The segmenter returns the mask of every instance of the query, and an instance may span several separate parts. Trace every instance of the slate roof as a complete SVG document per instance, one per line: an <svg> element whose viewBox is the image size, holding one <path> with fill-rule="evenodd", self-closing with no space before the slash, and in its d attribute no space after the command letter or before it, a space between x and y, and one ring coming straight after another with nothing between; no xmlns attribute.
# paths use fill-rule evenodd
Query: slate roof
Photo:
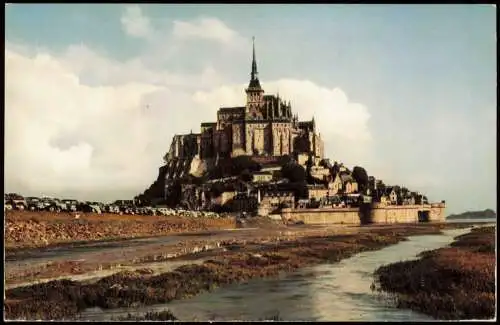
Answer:
<svg viewBox="0 0 500 325"><path fill-rule="evenodd" d="M384 194L387 195L391 195L389 194L393 191L394 187L386 187Z"/></svg>
<svg viewBox="0 0 500 325"><path fill-rule="evenodd" d="M243 107L222 107L219 109L219 113L235 113L240 112L240 111L245 109L244 105Z"/></svg>
<svg viewBox="0 0 500 325"><path fill-rule="evenodd" d="M348 182L353 182L354 180L351 175L345 173L341 173L340 176L340 178L343 183Z"/></svg>

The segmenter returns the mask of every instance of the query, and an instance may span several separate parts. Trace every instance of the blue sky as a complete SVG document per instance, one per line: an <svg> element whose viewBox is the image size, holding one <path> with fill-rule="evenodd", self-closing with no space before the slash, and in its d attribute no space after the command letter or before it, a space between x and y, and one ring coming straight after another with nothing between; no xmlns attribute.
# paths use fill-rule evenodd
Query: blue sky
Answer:
<svg viewBox="0 0 500 325"><path fill-rule="evenodd" d="M6 7L6 54L7 80L6 115L20 119L30 116L34 131L50 125L51 131L44 135L26 132L26 125L6 122L6 148L12 145L13 154L6 158L6 184L8 190L73 194L78 196L115 198L137 194L152 182L173 134L197 130L201 121L213 119L219 105L240 105L244 99L243 89L250 72L251 37L255 36L260 79L266 92L279 92L289 99L303 120L315 116L325 141L328 156L350 166L361 165L371 174L391 184L402 184L427 194L431 200L447 199L449 213L472 209L494 208L496 203L496 9L490 5L169 5L81 4L75 5L15 4ZM56 152L57 160L48 158L50 152ZM27 171L23 176L18 173L20 166ZM73 158L79 155L80 161L76 165ZM145 103L153 108L145 112ZM38 115L49 122L34 119ZM119 180L120 186L109 186Z"/></svg>

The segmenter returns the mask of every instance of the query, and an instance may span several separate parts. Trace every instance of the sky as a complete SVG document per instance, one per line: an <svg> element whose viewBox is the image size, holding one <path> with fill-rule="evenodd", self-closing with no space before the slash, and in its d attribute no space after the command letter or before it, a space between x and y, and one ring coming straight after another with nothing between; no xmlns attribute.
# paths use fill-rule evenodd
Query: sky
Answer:
<svg viewBox="0 0 500 325"><path fill-rule="evenodd" d="M448 214L496 207L496 9L491 5L315 5L292 4L273 5L63 4L8 4L5 15L5 191L38 196L42 195L104 201L130 198L144 191L156 178L174 134L199 132L201 122L215 121L218 107L243 105L251 68L252 40L254 35L260 82L266 93L277 93L290 103L301 120L314 119L325 144L325 156L349 167L362 166L372 175L390 185L400 185L427 195L430 201L446 200Z"/></svg>

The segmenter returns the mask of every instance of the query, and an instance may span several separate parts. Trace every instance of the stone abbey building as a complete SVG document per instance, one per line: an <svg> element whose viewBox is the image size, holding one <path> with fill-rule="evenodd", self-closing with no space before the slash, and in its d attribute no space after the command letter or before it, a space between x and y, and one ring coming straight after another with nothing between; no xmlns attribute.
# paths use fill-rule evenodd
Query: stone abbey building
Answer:
<svg viewBox="0 0 500 325"><path fill-rule="evenodd" d="M368 220L365 212L361 213L358 208L348 208L355 203L362 204L374 202L372 220L377 223L414 222L444 219L445 202L428 205L420 194L384 186L378 190L374 177L364 185L365 189L359 189L355 174L362 180L361 175L350 171L341 164L331 165L324 155L324 144L316 128L314 118L309 121L299 121L298 116L293 113L290 101L285 101L278 95L266 94L259 81L254 44L250 80L246 92L246 106L222 107L218 109L216 122L202 122L199 133L174 135L169 150L164 157L165 165L160 167L158 176L154 183L136 199L176 206L192 209L208 210L217 207L237 211L255 212L262 216L280 211L283 219L299 220L305 223L351 223L358 224L363 220ZM306 182L280 182L283 178L282 162L285 155L293 157L297 164L303 167L306 174ZM251 160L261 166L258 172L248 167L245 179L238 163ZM239 156L247 156L240 159L232 159ZM373 194L377 201L372 201Z"/></svg>
<svg viewBox="0 0 500 325"><path fill-rule="evenodd" d="M241 155L273 157L306 153L317 159L323 158L324 144L316 130L314 118L310 121L299 121L298 116L293 114L290 102L286 102L277 95L266 95L261 85L258 77L257 64L255 56L255 46L253 46L253 55L250 81L246 93L246 105L239 107L222 107L218 109L216 122L201 122L201 133L194 133L174 136L170 149L166 156L166 162L174 160L197 156L200 160L215 158L235 157Z"/></svg>

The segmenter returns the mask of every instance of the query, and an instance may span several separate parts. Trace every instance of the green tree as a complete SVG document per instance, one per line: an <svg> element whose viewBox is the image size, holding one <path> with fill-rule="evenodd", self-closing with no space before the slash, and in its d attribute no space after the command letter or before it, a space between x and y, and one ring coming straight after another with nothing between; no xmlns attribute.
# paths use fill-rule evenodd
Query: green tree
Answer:
<svg viewBox="0 0 500 325"><path fill-rule="evenodd" d="M224 191L225 190L224 186L220 183L215 183L211 188L211 192L213 196L213 197L217 197L221 195Z"/></svg>
<svg viewBox="0 0 500 325"><path fill-rule="evenodd" d="M336 160L333 165L330 169L330 172L333 177L334 177L339 173L340 169L340 167Z"/></svg>
<svg viewBox="0 0 500 325"><path fill-rule="evenodd" d="M233 157L231 161L232 167L232 175L236 176L241 174L242 171L247 170L251 172L259 171L261 168L260 164L256 162L249 156L242 155L234 158Z"/></svg>
<svg viewBox="0 0 500 325"><path fill-rule="evenodd" d="M352 176L357 183L358 183L358 187L360 192L364 192L368 187L368 175L366 171L363 167L358 166L354 166L352 173Z"/></svg>
<svg viewBox="0 0 500 325"><path fill-rule="evenodd" d="M305 182L306 180L306 170L301 166L297 164L288 164L284 166L283 166L281 170L283 177L287 178L290 182L294 183L299 182Z"/></svg>
<svg viewBox="0 0 500 325"><path fill-rule="evenodd" d="M278 164L281 166L283 166L289 163L293 160L291 156L289 155L285 155L281 156L278 160Z"/></svg>
<svg viewBox="0 0 500 325"><path fill-rule="evenodd" d="M241 179L246 182L248 182L252 181L252 176L251 172L247 169L245 169L241 174Z"/></svg>
<svg viewBox="0 0 500 325"><path fill-rule="evenodd" d="M181 181L177 180L168 188L168 192L166 194L166 202L168 206L173 207L177 206L181 201L182 197L182 188Z"/></svg>

